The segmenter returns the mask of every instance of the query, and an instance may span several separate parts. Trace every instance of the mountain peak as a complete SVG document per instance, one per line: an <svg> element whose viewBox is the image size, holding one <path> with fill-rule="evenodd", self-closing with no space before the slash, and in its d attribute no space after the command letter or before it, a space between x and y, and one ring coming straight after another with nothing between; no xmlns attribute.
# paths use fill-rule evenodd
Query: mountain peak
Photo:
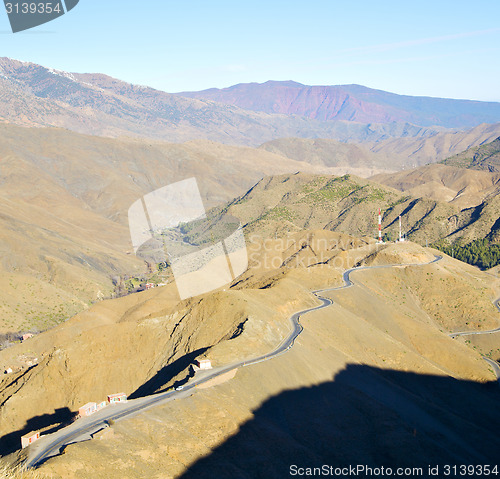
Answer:
<svg viewBox="0 0 500 479"><path fill-rule="evenodd" d="M407 123L427 127L436 126L461 129L474 127L481 123L495 123L500 121L500 103L490 102L482 102L402 95L374 89L358 84L334 85L305 85L291 80L285 81L276 81L270 80L263 83L242 83L223 89L213 89L196 92L184 92L177 94L186 97L210 100L250 110L289 115L295 115L322 121L348 121L368 124L375 123Z"/></svg>

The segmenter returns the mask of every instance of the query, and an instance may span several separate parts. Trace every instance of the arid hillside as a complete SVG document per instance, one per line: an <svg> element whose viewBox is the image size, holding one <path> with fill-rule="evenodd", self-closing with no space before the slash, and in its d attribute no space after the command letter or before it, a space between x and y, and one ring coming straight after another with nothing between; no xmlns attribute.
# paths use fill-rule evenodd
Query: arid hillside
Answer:
<svg viewBox="0 0 500 479"><path fill-rule="evenodd" d="M207 208L227 201L241 194L262 177L269 174L311 169L315 167L267 152L243 147L232 147L206 141L173 144L147 141L117 140L86 136L59 129L32 129L0 124L0 213L0 333L46 328L70 317L96 299L109 296L113 289L112 278L122 274L137 274L145 269L145 264L133 256L127 218L128 207L145 194L176 181L195 176Z"/></svg>
<svg viewBox="0 0 500 479"><path fill-rule="evenodd" d="M434 164L390 174L381 174L373 176L371 180L399 190L414 197L427 197L439 201L449 202L464 209L477 206L487 199L498 195L500 191L500 173L491 173L487 171L481 171L466 169L440 164Z"/></svg>
<svg viewBox="0 0 500 479"><path fill-rule="evenodd" d="M479 146L493 141L500 133L500 123L494 124L482 124L469 130L457 132L443 132L432 136L428 138L397 138L393 139L389 138L377 143L366 143L372 152L382 154L389 156L393 155L397 158L406 158L406 163L407 167L414 167L421 166L443 160L451 156L465 151L471 148Z"/></svg>
<svg viewBox="0 0 500 479"><path fill-rule="evenodd" d="M0 187L2 202L2 266L0 316L0 334L32 329L43 330L66 319L98 299L109 296L113 290L113 278L142 273L146 266L132 254L127 221L127 211L131 204L146 193L179 180L196 176L206 208L222 204L241 194L224 211L241 219L250 235L258 222L258 231L271 236L311 228L323 228L359 236L376 236L376 211L383 208L383 232L393 238L398 234L397 215L402 214L404 231L413 241L430 244L443 238L471 240L488 236L496 237L498 210L495 178L490 173L460 170L462 176L449 175L447 196L426 198L426 187L436 194L441 190L424 185L406 193L355 177L310 176L303 174L263 179L247 193L242 193L265 175L302 171L329 173L336 168L307 156L309 162L296 160L262 149L229 146L203 141L176 144L97 138L54 129L27 129L3 124L0 151L2 159L2 180ZM392 186L405 190L409 187L403 180L395 181ZM457 201L448 204L450 191L456 192ZM450 170L447 166L435 165L435 169Z"/></svg>
<svg viewBox="0 0 500 479"><path fill-rule="evenodd" d="M306 266L335 260L350 267L373 251L374 240L366 241L331 232L320 232L316 235L303 233L290 237L285 245L278 241L270 251L264 245L263 238L248 242L250 269L234 283L236 287L195 297L181 302L174 284L117 299L100 302L64 323L25 342L0 351L0 367L4 370L10 367L14 372L2 378L0 384L0 418L2 422L2 437L0 445L3 454L17 447L22 432L33 429L46 428L70 419L71 413L90 400L103 398L112 391L124 391L129 395L142 396L170 386L187 375L190 362L206 351L218 365L230 363L238 359L269 351L285 337L288 326L288 316L298 309L314 303L308 289L320 283L333 285L340 281L340 270L330 269L309 273ZM281 276L298 267L307 271L301 279L286 281L278 288L269 289ZM276 270L275 257L277 251L283 264ZM312 251L303 253L303 243L310 244ZM302 257L301 264L295 263Z"/></svg>
<svg viewBox="0 0 500 479"><path fill-rule="evenodd" d="M500 136L493 141L467 150L443 161L443 163L447 165L476 170L483 170L493 172L500 172Z"/></svg>
<svg viewBox="0 0 500 479"><path fill-rule="evenodd" d="M39 471L55 478L123 477L124 469L130 477L142 476L195 477L280 477L289 473L289 466L299 460L340 465L356 463L416 466L429 463L444 464L459 461L494 460L499 446L495 405L500 397L494 374L478 352L462 339L451 339L447 333L458 328L485 329L499 324L498 314L491 301L498 292L489 275L449 258L435 264L358 272L352 275L355 287L325 294L334 300L334 306L303 316L304 331L289 352L273 360L238 370L235 378L117 423L97 435L94 440L67 447L63 456L49 460ZM286 318L291 310L317 303L305 291L340 284L340 263L333 261L315 263L311 251L321 251L314 240L339 238L310 234L309 247L302 250L309 263L276 270L264 289L255 277L225 292L231 298L247 298L248 318L239 338L220 343L206 353L218 363L231 360L234 356L258 355L262 348L276 344L289 327ZM435 252L409 243L379 248L359 244L351 253L372 265L393 262L401 264L427 262ZM275 243L268 243L267 254L283 254L283 244L278 238ZM248 300L255 294L259 305L271 308L261 317L256 303ZM221 319L224 311L217 306L211 313ZM203 322L199 324L199 334L211 325ZM457 302L456 290L468 293ZM355 254L372 249L368 256ZM436 301L448 306L439 308Z"/></svg>
<svg viewBox="0 0 500 479"><path fill-rule="evenodd" d="M496 138L491 142L485 142L446 159L436 164L390 174L382 174L372 177L373 180L417 196L421 195L430 197L440 201L446 201L461 205L463 208L477 206L486 199L498 195L500 182L500 172L497 168L499 162L500 146L500 138Z"/></svg>
<svg viewBox="0 0 500 479"><path fill-rule="evenodd" d="M300 174L282 175L263 179L247 193L220 209L215 209L213 215L232 215L241 219L249 235L254 231L264 232L268 237L279 236L309 228L324 229L341 232L359 237L366 236L373 238L377 236L378 208L382 209L382 233L395 241L399 233L398 216L402 216L402 229L409 239L424 245L443 239L453 239L463 238L466 242L487 236L496 237L500 196L493 196L477 206L463 209L454 204L423 197L414 197L378 183L351 175L336 176ZM197 234L207 235L202 228L199 232L195 227L189 235L195 239Z"/></svg>
<svg viewBox="0 0 500 479"><path fill-rule="evenodd" d="M297 160L299 158L313 165L332 168L334 173L339 175L350 173L364 177L368 177L380 172L396 171L404 167L406 163L404 158L400 158L395 155L388 155L371 152L367 146L362 144L343 143L335 140L322 139L282 138L265 143L258 148Z"/></svg>
<svg viewBox="0 0 500 479"><path fill-rule="evenodd" d="M283 138L264 143L259 148L300 161L304 161L319 166L325 166L336 169L332 172L339 175L350 173L365 177L371 176L379 172L394 172L441 161L451 156L482 145L486 148L486 144L497 137L500 133L500 123L492 125L484 124L467 131L453 132L441 132L425 138L413 138L405 136L401 138L383 138L376 142L343 143L329 139Z"/></svg>

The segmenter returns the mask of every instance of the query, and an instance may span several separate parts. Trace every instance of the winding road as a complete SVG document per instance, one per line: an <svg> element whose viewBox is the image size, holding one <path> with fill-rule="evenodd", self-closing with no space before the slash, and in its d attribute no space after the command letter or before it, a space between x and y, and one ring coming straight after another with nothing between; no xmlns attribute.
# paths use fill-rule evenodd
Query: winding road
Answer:
<svg viewBox="0 0 500 479"><path fill-rule="evenodd" d="M500 332L500 327L492 330L482 331L470 331L449 333L449 337L455 338L461 336L479 335L495 333ZM485 356L481 356L487 363L491 365L496 376L498 381L500 382L500 367L499 363ZM500 313L500 298L494 301L494 303Z"/></svg>
<svg viewBox="0 0 500 479"><path fill-rule="evenodd" d="M292 348L296 339L303 330L300 320L301 316L311 312L325 308L332 304L333 300L320 296L324 292L338 290L353 286L350 276L352 272L367 269L389 268L401 266L423 266L440 261L442 257L437 255L434 260L427 263L398 265L383 265L358 267L347 270L343 273L344 286L312 291L322 304L295 313L289 318L292 325L292 330L288 337L273 351L264 355L248 360L235 363L225 367L215 369L209 374L186 384L182 390L171 390L120 404L106 407L90 417L79 419L72 424L54 433L42 437L30 447L25 465L28 468L33 468L38 466L49 458L60 454L64 447L73 443L91 439L92 435L108 426L110 421L116 421L133 415L152 407L193 394L197 387L217 377L241 367L247 367L277 357ZM494 361L484 358L494 367L500 379L500 367ZM500 309L497 301L497 307Z"/></svg>
<svg viewBox="0 0 500 479"><path fill-rule="evenodd" d="M475 335L488 334L493 333L500 332L500 327L492 330L482 331L457 332L451 333L450 332L449 336L454 338L455 337L462 336ZM500 298L498 298L498 299L494 301L494 304L497 308L500 313Z"/></svg>

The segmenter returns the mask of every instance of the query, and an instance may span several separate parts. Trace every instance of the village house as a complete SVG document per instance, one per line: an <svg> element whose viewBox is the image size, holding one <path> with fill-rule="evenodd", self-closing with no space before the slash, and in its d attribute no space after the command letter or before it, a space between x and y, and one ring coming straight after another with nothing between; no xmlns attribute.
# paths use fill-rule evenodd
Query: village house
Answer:
<svg viewBox="0 0 500 479"><path fill-rule="evenodd" d="M112 394L107 396L107 397L109 404L114 404L127 402L127 397L125 393L115 393L117 394Z"/></svg>

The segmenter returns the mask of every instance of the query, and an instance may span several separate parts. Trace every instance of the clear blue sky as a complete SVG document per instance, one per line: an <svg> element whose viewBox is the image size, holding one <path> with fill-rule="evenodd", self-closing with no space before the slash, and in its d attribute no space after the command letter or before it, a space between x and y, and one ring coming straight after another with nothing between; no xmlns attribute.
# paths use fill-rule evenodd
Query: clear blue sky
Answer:
<svg viewBox="0 0 500 479"><path fill-rule="evenodd" d="M403 94L500 101L500 0L375 1L371 0L248 1L238 0L82 0L74 10L54 21L24 33L12 34L2 4L0 11L0 55L41 64L63 70L81 72L102 72L118 78L171 92L229 86L241 82L263 82L267 80L293 80L306 84L326 85L355 83Z"/></svg>

